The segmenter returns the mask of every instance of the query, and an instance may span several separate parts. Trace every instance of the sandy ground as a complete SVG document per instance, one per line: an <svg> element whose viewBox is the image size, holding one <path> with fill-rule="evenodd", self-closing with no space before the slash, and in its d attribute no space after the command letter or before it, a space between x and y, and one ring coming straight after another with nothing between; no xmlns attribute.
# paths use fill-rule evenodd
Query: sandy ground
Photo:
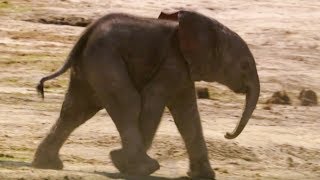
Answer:
<svg viewBox="0 0 320 180"><path fill-rule="evenodd" d="M297 97L300 90L309 88L320 94L320 1L316 0L249 0L204 0L194 1L172 0L153 1L149 0L136 1L112 0L0 0L0 179L131 179L117 173L108 156L110 150L120 146L119 138L114 125L106 112L102 111L74 132L60 152L65 166L63 171L33 169L30 164L36 147L59 115L59 110L67 86L68 74L46 84L46 98L43 102L37 95L34 88L39 78L55 70L62 65L66 56L76 39L84 28L76 26L45 24L39 22L59 19L63 21L74 20L87 22L109 12L124 12L151 17L156 17L162 9L172 10L182 8L195 10L215 18L237 32L247 41L255 56L261 81L261 98L253 117L243 133L236 140L226 140L223 136L226 131L231 131L241 115L244 97L236 95L225 87L214 83L199 82L198 86L209 87L211 99L198 101L211 162L217 174L217 179L262 179L320 179L320 106L308 107L300 106ZM185 148L169 113L165 112L163 119L152 148L149 154L159 160L162 168L148 179L170 179L185 176L188 164ZM277 90L286 90L293 101L293 105L271 105L268 110L264 102Z"/></svg>

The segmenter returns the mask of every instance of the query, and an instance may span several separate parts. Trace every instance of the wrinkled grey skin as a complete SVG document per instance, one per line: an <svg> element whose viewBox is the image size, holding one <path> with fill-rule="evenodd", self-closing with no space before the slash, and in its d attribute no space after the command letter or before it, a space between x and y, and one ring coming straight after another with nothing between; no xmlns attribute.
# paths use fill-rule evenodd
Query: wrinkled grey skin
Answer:
<svg viewBox="0 0 320 180"><path fill-rule="evenodd" d="M158 162L145 154L151 145L165 107L169 108L175 123L185 143L189 157L190 165L188 175L194 178L201 178L214 179L215 175L209 163L206 145L204 139L196 99L194 82L202 80L210 82L218 82L225 85L235 92L246 94L246 103L242 117L234 131L224 136L229 139L237 137L246 125L256 105L260 90L259 80L254 59L246 43L235 33L215 20L206 17L198 13L186 11L180 11L173 14L161 14L158 19L136 17L124 14L109 14L90 25L82 35L72 50L64 66L57 72L41 79L38 90L43 95L43 83L60 75L71 67L71 72L69 88L61 109L60 117L37 149L33 162L33 167L55 169L62 169L63 165L58 154L61 147L72 131L92 117L95 113L103 108L107 110L118 130L122 141L122 149L112 151L110 155L113 162L120 172L132 175L148 175L160 168Z"/></svg>

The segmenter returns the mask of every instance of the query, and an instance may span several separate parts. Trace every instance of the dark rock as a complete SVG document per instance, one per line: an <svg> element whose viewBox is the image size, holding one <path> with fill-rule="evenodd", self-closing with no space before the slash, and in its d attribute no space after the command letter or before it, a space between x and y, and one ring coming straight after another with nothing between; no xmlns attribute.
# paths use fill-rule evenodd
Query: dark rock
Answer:
<svg viewBox="0 0 320 180"><path fill-rule="evenodd" d="M209 93L208 88L198 87L196 89L197 93L197 97L200 99L209 99L210 97Z"/></svg>
<svg viewBox="0 0 320 180"><path fill-rule="evenodd" d="M314 106L318 104L317 94L313 91L308 89L303 89L300 93L298 98L299 98L300 101L302 106Z"/></svg>

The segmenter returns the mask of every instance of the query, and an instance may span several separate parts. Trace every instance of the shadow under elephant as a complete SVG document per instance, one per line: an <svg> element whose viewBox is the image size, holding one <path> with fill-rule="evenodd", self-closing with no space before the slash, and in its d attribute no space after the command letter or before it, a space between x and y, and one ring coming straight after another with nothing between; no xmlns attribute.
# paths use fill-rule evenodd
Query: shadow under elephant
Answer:
<svg viewBox="0 0 320 180"><path fill-rule="evenodd" d="M119 173L100 172L94 172L97 174L105 176L112 179L118 179L135 180L190 180L190 178L188 177L178 177L174 178L173 176L172 178L157 176L151 176L153 175L147 176L131 176Z"/></svg>
<svg viewBox="0 0 320 180"><path fill-rule="evenodd" d="M105 172L107 171L101 172L96 171L94 172L86 172L88 173L104 176L111 179L116 179L135 180L188 180L191 178L187 177L180 177L172 178L157 176L134 176L126 175L121 173L113 172ZM12 169L24 167L32 168L31 163L22 161L4 160L0 160L0 168L8 168ZM60 171L69 172L78 172L80 171L68 170L62 170ZM82 171L81 171L82 173L84 172Z"/></svg>

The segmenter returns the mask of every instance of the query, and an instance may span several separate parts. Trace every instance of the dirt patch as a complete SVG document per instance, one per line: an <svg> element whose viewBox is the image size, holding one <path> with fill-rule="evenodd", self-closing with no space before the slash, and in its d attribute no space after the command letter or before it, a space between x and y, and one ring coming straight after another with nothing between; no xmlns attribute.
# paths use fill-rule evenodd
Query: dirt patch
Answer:
<svg viewBox="0 0 320 180"><path fill-rule="evenodd" d="M92 19L90 19L83 17L70 16L64 17L48 16L46 17L35 18L29 19L24 20L26 21L40 23L47 24L64 25L74 26L85 27L91 23L92 21Z"/></svg>
<svg viewBox="0 0 320 180"><path fill-rule="evenodd" d="M258 162L259 160L258 156L256 155L252 149L245 147L242 146L236 143L222 141L214 140L209 140L211 141L207 141L208 148L209 150L209 154L211 158L221 161L226 160L230 161L238 159L253 162Z"/></svg>
<svg viewBox="0 0 320 180"><path fill-rule="evenodd" d="M0 7L1 9L5 8L9 8L11 6L8 1L0 1Z"/></svg>
<svg viewBox="0 0 320 180"><path fill-rule="evenodd" d="M32 30L34 31L14 31L8 32L8 36L13 39L18 40L29 40L46 41L50 40L55 42L64 43L69 42L67 43L72 43L79 37L75 35L73 36L62 35L58 33L45 33L41 31L37 30ZM51 44L51 47L55 47L59 46L59 44ZM47 46L49 46L48 44Z"/></svg>
<svg viewBox="0 0 320 180"><path fill-rule="evenodd" d="M252 149L244 147L235 143L212 139L207 139L208 152L210 157L213 161L236 160L243 160L247 161L258 162L259 159ZM171 141L158 140L154 142L152 148L152 152L155 158L160 160L169 159L187 159L188 157L182 139L171 136L169 136L165 139L169 139Z"/></svg>
<svg viewBox="0 0 320 180"><path fill-rule="evenodd" d="M0 153L0 159L7 158L14 158L14 156L6 154Z"/></svg>
<svg viewBox="0 0 320 180"><path fill-rule="evenodd" d="M274 93L273 93L272 97L265 102L268 104L275 104L290 105L292 104L291 100L286 91L278 91Z"/></svg>
<svg viewBox="0 0 320 180"><path fill-rule="evenodd" d="M319 165L320 159L320 153L318 150L314 149L307 149L301 146L299 147L286 144L282 144L284 145L279 145L278 148L280 148L280 151L288 156L286 162L287 160L288 167L294 168L292 167L308 170L310 170L314 172L319 172L320 168L320 163Z"/></svg>

